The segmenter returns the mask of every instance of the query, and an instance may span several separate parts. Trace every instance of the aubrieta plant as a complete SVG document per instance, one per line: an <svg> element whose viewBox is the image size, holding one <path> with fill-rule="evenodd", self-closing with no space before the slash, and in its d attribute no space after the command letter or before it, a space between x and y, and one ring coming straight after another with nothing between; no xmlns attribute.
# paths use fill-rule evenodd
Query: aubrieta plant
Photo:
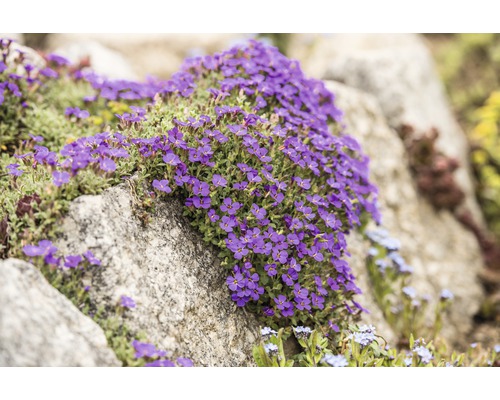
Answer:
<svg viewBox="0 0 500 400"><path fill-rule="evenodd" d="M78 182L83 172L90 171L100 176L115 173L118 164L127 165L129 174L137 171L141 179L149 182L151 195L159 196L176 194L185 198L186 212L208 241L219 247L223 264L230 272L226 283L237 306L245 306L281 324L304 322L324 325L328 319L342 325L349 315L363 309L352 297L360 291L347 261L346 236L351 229L361 225L367 211L378 220L375 187L368 182L368 161L353 138L339 133L338 120L341 114L322 82L306 78L295 61L290 61L275 49L256 42L250 42L248 46L209 56L188 60L180 72L169 81L135 85L122 81L105 81L92 74L82 75L98 93L86 98L90 111L94 102L146 99L152 104L148 109L138 106L130 107L131 112L117 115L121 132L104 132L66 144L58 154L36 144L31 152L17 156L21 162L8 165L14 176L23 172L27 164L44 166L50 173L53 185L61 190ZM79 109L71 108L64 113L77 122L90 116Z"/></svg>
<svg viewBox="0 0 500 400"><path fill-rule="evenodd" d="M377 219L376 190L368 181L368 161L353 138L339 133L340 111L334 106L333 95L326 90L322 82L306 78L297 63L282 56L276 49L251 41L248 46L209 56L189 60L173 81L178 88L169 87L139 128L131 127L132 135L143 137L129 140L139 149L148 175L153 179L151 189L160 196L178 193L185 197L186 213L208 241L219 247L223 264L230 272L226 282L233 300L240 307L246 306L282 326L292 322L324 323L329 319L342 324L347 315L360 310L361 306L351 298L360 291L347 261L346 236L353 227L360 226L367 210ZM174 105L179 115L171 119L164 111ZM194 99L204 99L203 103L194 103Z"/></svg>
<svg viewBox="0 0 500 400"><path fill-rule="evenodd" d="M94 194L125 181L130 187L138 217L146 224L156 202L172 196L183 201L185 213L207 242L218 248L222 266L227 272L228 294L237 305L257 313L269 327L265 334L270 340L254 353L259 365L330 365L378 365L378 361L367 362L357 357L373 345L374 328L349 328L350 317L365 310L354 298L361 292L349 265L346 238L351 230L364 227L370 218L379 223L376 188L368 181L368 161L356 140L342 132L340 111L335 107L334 98L321 81L306 78L297 62L285 58L276 48L252 41L223 53L190 59L167 82L151 78L142 83L107 79L55 55L46 56L47 68L26 66L22 58L14 65L0 64L1 113L8 114L8 124L0 126L7 139L0 160L0 199L5 206L0 211L0 257L35 257L52 282L68 275L75 277L90 303L84 279L71 272L89 273L94 254L58 255L51 242L57 240L59 222L73 199L82 194ZM131 312L140 312L134 300L126 293L116 301L117 313L111 318L98 320L100 309L95 316L105 331L108 341L125 365L190 366L190 360L178 358L175 363L146 339L129 332L122 320ZM305 351L293 360L287 360L281 343L283 328L293 326L296 339ZM389 255L404 274L408 267L391 251ZM12 50L10 42L2 41L3 55ZM351 349L351 355L337 349ZM67 296L76 296L70 289Z"/></svg>

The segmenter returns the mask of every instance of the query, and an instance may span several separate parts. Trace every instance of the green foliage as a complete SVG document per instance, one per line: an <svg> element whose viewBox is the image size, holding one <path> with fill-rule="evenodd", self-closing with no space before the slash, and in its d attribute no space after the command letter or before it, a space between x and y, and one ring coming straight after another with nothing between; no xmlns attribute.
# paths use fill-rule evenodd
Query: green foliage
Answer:
<svg viewBox="0 0 500 400"><path fill-rule="evenodd" d="M494 91L489 97L484 105L476 111L476 115L478 122L471 134L471 138L473 145L472 159L474 168L478 179L478 185L477 190L480 202L487 221L490 228L499 239L500 237L500 134L499 130L500 124L500 91Z"/></svg>
<svg viewBox="0 0 500 400"><path fill-rule="evenodd" d="M453 106L460 121L468 132L475 120L474 114L476 109L484 104L492 89L500 86L500 34L482 33L480 34L459 34L446 36L432 42L432 44L438 67L448 92Z"/></svg>
<svg viewBox="0 0 500 400"><path fill-rule="evenodd" d="M323 334L315 330L310 331L306 337L295 334L300 345L300 351L286 360L282 351L284 338L291 335L291 328L281 329L278 334L263 336L259 344L254 347L253 353L256 364L261 367L280 367L287 366L316 367L342 366L357 367L453 367L494 366L500 358L495 351L482 349L480 345L468 349L465 353L449 352L446 346L442 343L425 342L423 338L415 340L412 334L407 340L408 347L404 349L391 348L382 337L371 334L374 330L370 331L370 335L364 337L362 332L367 332L367 326L351 325L348 329L327 339ZM272 343L279 348L279 352L272 354L272 348L265 347ZM295 333L297 328L293 328Z"/></svg>

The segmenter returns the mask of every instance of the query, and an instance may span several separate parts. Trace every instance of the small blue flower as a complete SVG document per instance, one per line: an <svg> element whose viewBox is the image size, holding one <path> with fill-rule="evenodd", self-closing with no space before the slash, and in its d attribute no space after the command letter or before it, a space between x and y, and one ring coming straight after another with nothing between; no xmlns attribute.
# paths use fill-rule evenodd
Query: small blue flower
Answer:
<svg viewBox="0 0 500 400"><path fill-rule="evenodd" d="M322 361L326 363L332 367L347 367L348 363L344 355L338 355L326 354Z"/></svg>
<svg viewBox="0 0 500 400"><path fill-rule="evenodd" d="M273 356L278 354L278 347L276 344L270 343L268 343L264 345L264 349L267 355L268 354L269 356Z"/></svg>

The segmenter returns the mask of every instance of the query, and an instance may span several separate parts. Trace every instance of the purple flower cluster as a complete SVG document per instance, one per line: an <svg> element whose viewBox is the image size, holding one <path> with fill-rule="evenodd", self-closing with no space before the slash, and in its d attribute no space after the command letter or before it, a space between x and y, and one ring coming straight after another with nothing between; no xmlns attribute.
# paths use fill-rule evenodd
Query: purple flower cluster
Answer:
<svg viewBox="0 0 500 400"><path fill-rule="evenodd" d="M167 98L174 96L189 97L195 92L199 81L219 76L208 90L216 104L211 115L172 120L173 128L154 138L132 138L129 143L137 147L141 156L150 158L161 157L168 170L168 179L155 179L152 184L158 192L171 193L177 186L189 194L184 203L189 209L206 213L208 219L217 229L236 264L226 282L236 303L241 307L250 302L265 302L265 314L292 317L296 311L308 313L325 309L328 296L337 296L334 292L342 292L348 297L360 291L348 264L344 259L346 247L345 234L353 227L360 224L359 218L364 209L379 219L376 203L376 188L368 182L368 158L360 154L359 144L348 135L335 136L330 133L328 123L339 120L341 113L334 105L333 96L320 81L306 78L297 63L286 58L274 48L252 41L248 46L209 56L188 59L181 70L168 81L150 80L141 84L120 80L108 80L88 72L84 77L98 93L93 99L154 100L157 94ZM236 169L226 175L210 170L215 167L214 154L230 141L239 145L245 162L236 163ZM333 272L317 273L317 290L306 289L301 277L301 268L312 264L330 266ZM135 113L118 116L124 122L145 122L144 109L134 109ZM235 93L244 93L253 104L251 112L234 103ZM263 284L269 278L280 281L288 289L282 294ZM276 178L281 172L275 168L284 162L292 174L289 183ZM270 215L271 208L281 213L280 230L274 229ZM250 204L246 203L247 193L256 200ZM202 166L209 174L196 173ZM296 199L289 207L287 197ZM235 181L228 180L236 174L240 177ZM221 203L218 196L226 192ZM355 301L353 307L363 310ZM346 304L347 312L355 312ZM267 116L273 114L273 123Z"/></svg>
<svg viewBox="0 0 500 400"><path fill-rule="evenodd" d="M19 156L26 164L33 159L33 165L43 164L51 168L54 184L61 187L84 168L107 172L116 171L118 159L129 157L132 145L140 156L165 168L150 183L160 196L177 191L186 195L185 204L190 215L212 227L203 229L223 247L226 262L231 266L231 274L226 281L233 300L241 307L251 303L258 306L265 315L281 317L310 316L317 312L332 313L331 318L338 318L343 311L354 313L365 309L356 302L348 303L360 291L348 263L344 258L348 256L346 236L359 222L363 212L368 212L379 223L376 188L369 182L368 158L361 153L359 145L351 136L331 134L329 124L340 121L341 112L334 106L334 98L321 81L306 78L297 62L287 59L274 48L252 40L248 45L210 56L198 57L186 61L181 70L168 81L149 79L143 83L106 79L92 72L81 72L77 75L91 85L96 94L84 99L89 103L100 99L154 102L160 98L182 100L201 95L207 83L212 108L202 115L173 118L169 127L155 137L139 137L141 129L126 133L102 133L79 139L63 147L59 155L35 144L33 152ZM146 108L131 106L132 113L117 115L123 129L140 124L154 123L154 111L146 116ZM86 111L69 107L66 114L81 119L88 116ZM64 60L51 55L50 64L56 71L67 64ZM397 256L398 243L386 241L385 245ZM219 167L221 153L232 161ZM14 165L10 168L15 175L23 172ZM245 97L245 105L239 101L239 96Z"/></svg>
<svg viewBox="0 0 500 400"><path fill-rule="evenodd" d="M155 345L146 342L142 342L135 340L131 343L135 351L135 359L142 359L146 361L145 367L193 367L194 365L191 359L181 357L177 358L175 363L167 358L168 355L166 351L157 349Z"/></svg>
<svg viewBox="0 0 500 400"><path fill-rule="evenodd" d="M48 66L43 68L39 68L26 61L25 56L22 51L12 46L13 40L10 39L0 38L0 52L1 56L0 61L0 107L4 102L7 95L13 99L18 99L19 104L25 109L27 106L27 94L29 89L39 87L51 79L58 79L60 74ZM62 64L51 59L59 61L63 59L63 57L52 55L46 58L52 66L57 69L70 63Z"/></svg>
<svg viewBox="0 0 500 400"><path fill-rule="evenodd" d="M95 257L93 253L89 250L80 255L80 254L61 256L57 257L58 248L54 246L52 242L48 240L42 240L36 245L24 245L23 250L24 254L29 257L42 257L45 263L54 267L73 269L84 269L86 265L97 266L101 266L101 261Z"/></svg>

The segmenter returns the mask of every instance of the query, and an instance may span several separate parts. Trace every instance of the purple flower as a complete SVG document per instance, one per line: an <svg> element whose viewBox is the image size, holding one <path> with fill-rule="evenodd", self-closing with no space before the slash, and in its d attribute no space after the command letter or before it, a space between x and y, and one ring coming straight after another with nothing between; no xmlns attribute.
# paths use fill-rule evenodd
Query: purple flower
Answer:
<svg viewBox="0 0 500 400"><path fill-rule="evenodd" d="M152 361L154 362L147 363L143 366L148 367L176 367L175 363L170 360L164 359L166 360L157 359L159 360Z"/></svg>
<svg viewBox="0 0 500 400"><path fill-rule="evenodd" d="M55 71L52 69L48 67L42 69L38 72L43 76L44 76L48 78L57 79L59 76L59 74Z"/></svg>
<svg viewBox="0 0 500 400"><path fill-rule="evenodd" d="M226 187L227 185L227 180L222 177L221 175L215 174L214 174L212 178L212 183L217 187Z"/></svg>
<svg viewBox="0 0 500 400"><path fill-rule="evenodd" d="M272 308L268 307L264 307L263 310L264 315L270 317L274 316L275 314L274 310Z"/></svg>
<svg viewBox="0 0 500 400"><path fill-rule="evenodd" d="M323 308L324 310L324 305L325 299L321 296L314 294L316 293L311 293L311 297L312 303L313 306L318 308L322 310Z"/></svg>
<svg viewBox="0 0 500 400"><path fill-rule="evenodd" d="M223 203L220 207L221 211L226 212L230 215L235 215L238 210L242 207L242 204L241 204L237 202L233 202L231 198L224 198Z"/></svg>
<svg viewBox="0 0 500 400"><path fill-rule="evenodd" d="M236 223L235 218L233 217L223 216L220 223L219 224L220 228L224 230L226 232L231 232L233 231L233 227L235 227Z"/></svg>
<svg viewBox="0 0 500 400"><path fill-rule="evenodd" d="M27 245L23 247L24 254L30 257L40 256L44 256L56 253L58 249L54 246L51 241L47 240L42 240L36 245Z"/></svg>
<svg viewBox="0 0 500 400"><path fill-rule="evenodd" d="M293 268L289 268L286 274L283 274L282 277L283 282L288 286L293 286L295 282L298 278L298 274Z"/></svg>
<svg viewBox="0 0 500 400"><path fill-rule="evenodd" d="M215 222L221 218L217 215L215 210L214 209L210 209L207 214L211 222Z"/></svg>
<svg viewBox="0 0 500 400"><path fill-rule="evenodd" d="M275 248L273 251L273 259L277 262L281 262L279 263L285 264L288 258L288 254L287 251Z"/></svg>
<svg viewBox="0 0 500 400"><path fill-rule="evenodd" d="M299 283L298 283L294 285L294 295L299 298L303 299L307 299L309 294L309 291L305 288L301 287Z"/></svg>
<svg viewBox="0 0 500 400"><path fill-rule="evenodd" d="M18 164L11 164L7 165L8 174L15 176L20 176L25 172L23 171L18 169L20 165Z"/></svg>
<svg viewBox="0 0 500 400"><path fill-rule="evenodd" d="M44 140L45 139L41 136L36 136L32 134L29 134L29 136L33 141L38 142L43 142Z"/></svg>
<svg viewBox="0 0 500 400"><path fill-rule="evenodd" d="M305 190L306 190L310 189L311 185L310 183L310 179L302 179L299 177L295 177L294 179L298 186Z"/></svg>
<svg viewBox="0 0 500 400"><path fill-rule="evenodd" d="M153 187L158 190L167 193L171 193L172 190L171 189L168 185L169 184L169 180L168 179L160 180L161 181L154 179L152 185Z"/></svg>
<svg viewBox="0 0 500 400"><path fill-rule="evenodd" d="M64 184L68 183L70 179L70 175L68 172L54 171L52 174L53 178L53 182L55 186L59 187Z"/></svg>
<svg viewBox="0 0 500 400"><path fill-rule="evenodd" d="M76 118L81 119L85 119L89 117L90 116L89 112L85 110L81 110L80 108L76 107L67 107L65 111L65 115L68 116L74 115Z"/></svg>
<svg viewBox="0 0 500 400"><path fill-rule="evenodd" d="M83 260L82 256L78 255L66 255L65 258L64 266L68 268L77 268L79 265Z"/></svg>
<svg viewBox="0 0 500 400"><path fill-rule="evenodd" d="M90 263L88 264L99 266L101 265L101 261L95 257L93 253L89 250L82 254L87 260Z"/></svg>
<svg viewBox="0 0 500 400"><path fill-rule="evenodd" d="M287 299L284 295L278 295L277 297L273 299L277 306L277 307L279 310L283 310L287 307L289 307L289 303L290 304Z"/></svg>
<svg viewBox="0 0 500 400"><path fill-rule="evenodd" d="M170 165L175 166L180 164L181 162L180 158L175 154L173 153L169 153L164 156L163 157L163 161L168 165Z"/></svg>
<svg viewBox="0 0 500 400"><path fill-rule="evenodd" d="M267 264L264 266L264 270L267 272L268 276L272 277L277 275L276 264L274 263L270 264Z"/></svg>
<svg viewBox="0 0 500 400"><path fill-rule="evenodd" d="M155 345L148 343L138 341L134 340L132 344L135 350L135 358L141 358L148 357L146 358L161 357L166 357L166 351L157 350Z"/></svg>
<svg viewBox="0 0 500 400"><path fill-rule="evenodd" d="M210 208L211 204L211 198L209 197L202 197L194 196L192 199L193 206L196 208L201 208L206 209Z"/></svg>
<svg viewBox="0 0 500 400"><path fill-rule="evenodd" d="M194 366L193 361L187 358L177 358L177 360L176 361L179 366L184 367L192 367Z"/></svg>
<svg viewBox="0 0 500 400"><path fill-rule="evenodd" d="M241 288L245 287L246 282L246 278L240 273L237 273L233 276L227 277L226 282L226 283L231 291L236 291Z"/></svg>
<svg viewBox="0 0 500 400"><path fill-rule="evenodd" d="M265 218L267 213L266 210L262 207L261 209L256 203L252 204L251 210L252 214L256 217L257 220L261 220Z"/></svg>
<svg viewBox="0 0 500 400"><path fill-rule="evenodd" d="M116 165L114 161L108 158L102 158L99 163L101 169L106 172L112 172L116 170Z"/></svg>
<svg viewBox="0 0 500 400"><path fill-rule="evenodd" d="M120 305L125 308L131 309L136 307L136 304L134 300L128 296L122 295L120 298Z"/></svg>
<svg viewBox="0 0 500 400"><path fill-rule="evenodd" d="M50 53L52 54L47 55L47 60L52 62L58 65L59 66L70 65L71 63L68 59L56 54Z"/></svg>

